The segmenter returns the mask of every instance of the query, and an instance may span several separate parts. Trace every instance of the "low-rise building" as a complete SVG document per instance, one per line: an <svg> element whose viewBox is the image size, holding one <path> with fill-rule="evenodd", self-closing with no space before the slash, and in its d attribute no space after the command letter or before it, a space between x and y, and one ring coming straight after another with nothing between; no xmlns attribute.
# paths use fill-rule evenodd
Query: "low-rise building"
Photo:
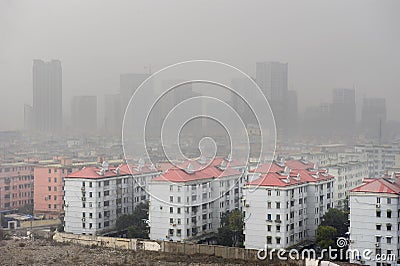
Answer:
<svg viewBox="0 0 400 266"><path fill-rule="evenodd" d="M16 162L12 163L4 163L0 164L0 210L4 210L19 209L24 207L33 205L34 189L34 165L30 163L20 162Z"/></svg>
<svg viewBox="0 0 400 266"><path fill-rule="evenodd" d="M131 214L137 205L142 202L146 202L148 198L144 195L147 182L160 174L154 167L142 165L129 167L125 164L117 167L109 166L108 163L103 163L102 167L85 167L78 171L72 173L65 177L65 214L64 223L65 231L76 234L82 234L97 235L109 232L115 229L117 218L124 214Z"/></svg>
<svg viewBox="0 0 400 266"><path fill-rule="evenodd" d="M306 161L297 161L294 160L286 162L274 162L271 167L262 165L258 168L244 188L243 195L245 230L245 247L249 249L280 248L287 248L307 240L314 240L316 235L316 231L322 217L328 209L333 207L334 177L328 174L325 169L317 169L314 164ZM269 169L268 173L262 173L264 169Z"/></svg>
<svg viewBox="0 0 400 266"><path fill-rule="evenodd" d="M229 158L225 159L217 158L207 165L204 160L196 161L189 161L182 164L178 167L173 167L169 169L162 175L152 180L149 184L149 190L151 193L149 211L150 238L156 240L167 240L179 241L199 239L206 237L209 233L216 232L220 225L220 219L223 213L237 209L241 210L241 203L240 199L244 182L245 163L236 163Z"/></svg>
<svg viewBox="0 0 400 266"><path fill-rule="evenodd" d="M395 265L400 253L399 234L400 214L399 210L400 202L400 179L396 177L391 178L367 179L365 183L355 188L350 191L350 242L349 249L358 251L359 253L354 255L350 260L351 263L356 263L366 265ZM365 250L370 250L368 257L362 255Z"/></svg>

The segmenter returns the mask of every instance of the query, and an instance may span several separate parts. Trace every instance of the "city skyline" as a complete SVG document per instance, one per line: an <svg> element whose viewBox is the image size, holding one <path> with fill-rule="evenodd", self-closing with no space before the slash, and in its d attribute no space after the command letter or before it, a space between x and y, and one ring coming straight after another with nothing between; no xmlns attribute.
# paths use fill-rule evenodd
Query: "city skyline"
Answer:
<svg viewBox="0 0 400 266"><path fill-rule="evenodd" d="M99 6L87 1L77 12L70 4L60 5L48 2L22 3L5 1L0 6L2 21L0 31L5 33L6 41L1 43L0 56L0 73L4 74L0 82L0 87L5 97L1 99L0 110L11 115L0 119L0 130L20 129L23 125L23 106L32 102L31 61L35 58L51 59L58 58L63 62L63 78L64 106L68 107L71 97L79 95L94 95L98 96L117 93L119 86L119 74L124 73L147 73L177 62L201 58L219 60L233 65L255 77L255 61L277 61L289 63L290 76L288 89L298 91L299 110L303 110L312 103L327 102L330 98L331 88L356 87L358 97L356 102L360 108L363 98L386 97L388 120L393 120L400 109L396 102L399 83L396 72L400 67L398 57L399 38L397 33L398 17L395 12L399 4L395 1L388 1L378 6L371 1L336 1L328 6L316 1L306 1L302 3L293 3L290 8L284 3L261 2L253 7L243 3L231 4L231 11L225 14L224 22L219 19L226 6L213 3L213 10L210 14L206 5L180 3L181 12L177 13L172 5L162 3L159 8L164 12L156 11L147 3L126 3L119 5L106 4ZM193 16L188 16L194 8L199 11ZM92 6L96 6L96 12L88 13ZM99 99L99 108L101 113L103 101ZM127 10L135 10L135 17ZM66 109L67 118L71 113ZM206 14L208 19L202 19ZM274 25L280 25L279 30Z"/></svg>

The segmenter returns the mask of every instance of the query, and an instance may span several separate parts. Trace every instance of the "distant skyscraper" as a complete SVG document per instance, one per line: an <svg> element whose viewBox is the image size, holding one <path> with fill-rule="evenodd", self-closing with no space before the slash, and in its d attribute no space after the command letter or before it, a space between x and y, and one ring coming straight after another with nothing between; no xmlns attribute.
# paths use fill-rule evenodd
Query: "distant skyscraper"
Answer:
<svg viewBox="0 0 400 266"><path fill-rule="evenodd" d="M382 136L382 130L384 129L386 122L386 100L383 98L364 98L363 103L362 109L361 124L363 130L366 135L373 138L380 137Z"/></svg>
<svg viewBox="0 0 400 266"><path fill-rule="evenodd" d="M33 129L33 107L31 105L25 104L24 107L24 128L27 132L28 131Z"/></svg>
<svg viewBox="0 0 400 266"><path fill-rule="evenodd" d="M97 131L97 96L75 96L72 100L71 108L72 118L72 123L73 127L76 132L83 132L88 133Z"/></svg>
<svg viewBox="0 0 400 266"><path fill-rule="evenodd" d="M150 76L150 74L134 73L127 73L125 74L121 74L120 77L120 87L121 107L122 115L123 115L125 111L131 97L136 90L141 84L144 81Z"/></svg>
<svg viewBox="0 0 400 266"><path fill-rule="evenodd" d="M355 89L346 89L340 88L338 89L333 89L333 95L331 107L332 128L333 132L336 136L343 137L351 137L354 135L356 127L356 108L355 93Z"/></svg>
<svg viewBox="0 0 400 266"><path fill-rule="evenodd" d="M104 100L104 123L105 133L111 135L117 136L121 136L122 132L121 104L121 101L120 94L116 94L112 95L105 95Z"/></svg>
<svg viewBox="0 0 400 266"><path fill-rule="evenodd" d="M259 86L269 101L272 110L274 115L277 128L278 138L282 139L287 137L288 125L287 119L288 115L288 63L272 62L258 62L256 65L256 81Z"/></svg>
<svg viewBox="0 0 400 266"><path fill-rule="evenodd" d="M288 132L288 136L290 137L294 137L298 136L298 124L299 126L298 119L298 101L297 92L293 90L289 90L288 93L287 104L288 102L287 111L287 116Z"/></svg>
<svg viewBox="0 0 400 266"><path fill-rule="evenodd" d="M53 60L49 62L45 62L41 60L33 60L33 111L34 129L40 132L53 132L62 129L62 73L61 62L58 60Z"/></svg>

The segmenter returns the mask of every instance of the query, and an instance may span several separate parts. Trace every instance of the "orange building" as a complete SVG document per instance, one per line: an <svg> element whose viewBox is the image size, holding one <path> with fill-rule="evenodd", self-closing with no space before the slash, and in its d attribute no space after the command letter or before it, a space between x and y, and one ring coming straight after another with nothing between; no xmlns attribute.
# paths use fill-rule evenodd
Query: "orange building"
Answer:
<svg viewBox="0 0 400 266"><path fill-rule="evenodd" d="M0 164L0 210L5 210L18 209L33 204L34 182L33 165L23 162L17 162L13 163L6 163Z"/></svg>

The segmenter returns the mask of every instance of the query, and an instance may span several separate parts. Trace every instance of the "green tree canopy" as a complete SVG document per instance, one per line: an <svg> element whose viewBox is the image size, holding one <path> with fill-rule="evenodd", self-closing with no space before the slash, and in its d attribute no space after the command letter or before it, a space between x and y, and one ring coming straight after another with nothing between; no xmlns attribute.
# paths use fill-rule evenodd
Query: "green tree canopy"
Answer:
<svg viewBox="0 0 400 266"><path fill-rule="evenodd" d="M118 218L116 224L116 228L119 232L127 230L128 234L127 234L129 238L145 238L145 239L149 238L148 233L149 235L148 226L146 222L148 218L148 210L149 206L148 203L140 203L135 209L132 214L127 215L123 215Z"/></svg>
<svg viewBox="0 0 400 266"><path fill-rule="evenodd" d="M318 226L316 241L318 245L319 246L324 249L328 249L330 245L333 249L335 247L336 243L336 238L338 233L336 229L334 227L330 226Z"/></svg>
<svg viewBox="0 0 400 266"><path fill-rule="evenodd" d="M321 226L331 226L337 230L337 235L340 236L345 236L345 235L348 230L349 224L348 217L348 213L340 210L338 209L332 208L327 211L323 217L321 224Z"/></svg>
<svg viewBox="0 0 400 266"><path fill-rule="evenodd" d="M217 237L217 241L220 245L237 247L242 245L244 240L243 229L244 222L243 221L243 216L242 212L238 210L233 210L235 211L223 213L221 220L221 226L218 230Z"/></svg>

